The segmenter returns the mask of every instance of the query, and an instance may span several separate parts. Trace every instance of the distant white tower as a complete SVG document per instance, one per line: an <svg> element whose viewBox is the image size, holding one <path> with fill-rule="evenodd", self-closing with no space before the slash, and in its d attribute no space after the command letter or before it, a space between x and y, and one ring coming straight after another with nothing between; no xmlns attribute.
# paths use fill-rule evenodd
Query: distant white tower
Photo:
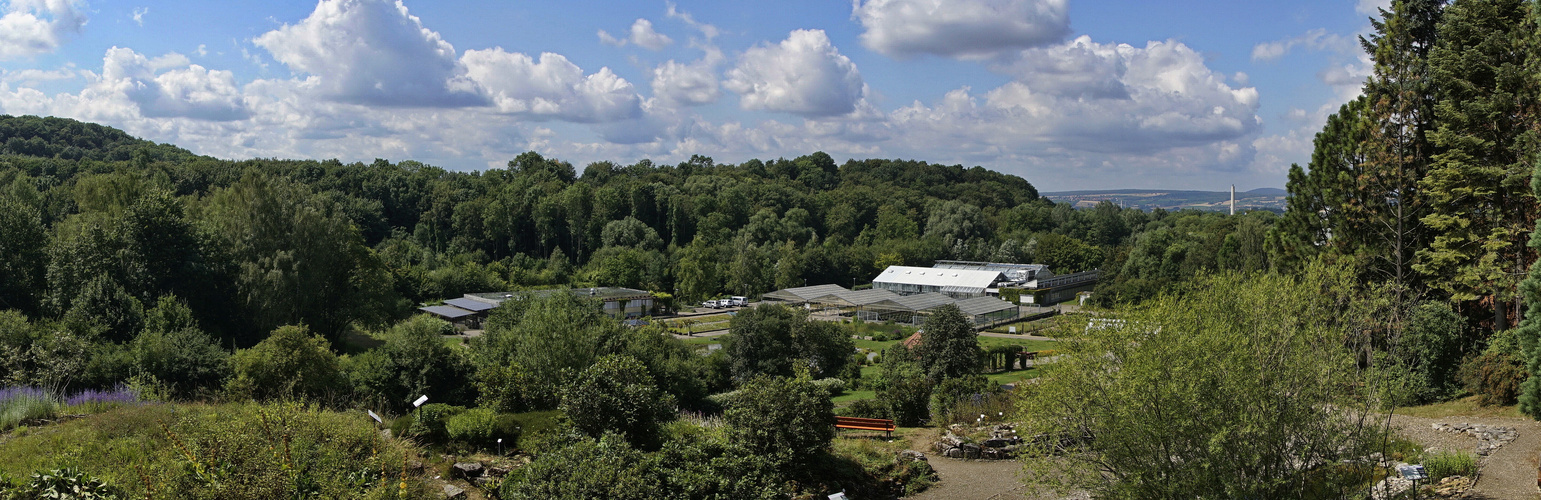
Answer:
<svg viewBox="0 0 1541 500"><path fill-rule="evenodd" d="M1235 193L1236 193L1234 184L1232 184L1230 190L1230 215L1234 216L1236 203L1235 198Z"/></svg>

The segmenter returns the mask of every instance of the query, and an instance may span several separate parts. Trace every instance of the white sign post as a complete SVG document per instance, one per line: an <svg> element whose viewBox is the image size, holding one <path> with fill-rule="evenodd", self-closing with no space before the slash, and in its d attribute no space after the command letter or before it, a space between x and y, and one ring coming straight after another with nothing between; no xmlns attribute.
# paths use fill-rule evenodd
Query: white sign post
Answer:
<svg viewBox="0 0 1541 500"><path fill-rule="evenodd" d="M427 402L429 398L425 394L413 402L413 406L416 408Z"/></svg>
<svg viewBox="0 0 1541 500"><path fill-rule="evenodd" d="M369 416L374 419L377 423L383 423L382 419L376 413L371 410L366 410Z"/></svg>

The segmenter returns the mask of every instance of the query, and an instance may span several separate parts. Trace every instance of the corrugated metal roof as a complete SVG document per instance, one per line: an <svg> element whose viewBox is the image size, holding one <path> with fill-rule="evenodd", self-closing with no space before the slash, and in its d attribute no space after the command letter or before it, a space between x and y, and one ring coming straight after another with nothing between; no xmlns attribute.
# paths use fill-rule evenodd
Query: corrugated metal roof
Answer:
<svg viewBox="0 0 1541 500"><path fill-rule="evenodd" d="M478 312L489 310L499 305L485 301L462 297L463 298L450 299L443 301L448 305L471 311Z"/></svg>
<svg viewBox="0 0 1541 500"><path fill-rule="evenodd" d="M976 316L1006 310L1017 307L1013 304L995 297L975 297L957 301L955 304L965 315Z"/></svg>
<svg viewBox="0 0 1541 500"><path fill-rule="evenodd" d="M866 289L868 290L848 291L838 292L833 295L853 306L864 306L886 301L893 301L901 296L888 290L880 289Z"/></svg>
<svg viewBox="0 0 1541 500"><path fill-rule="evenodd" d="M785 289L765 294L762 298L792 302L806 302L810 300L828 295L834 295L841 292L849 292L849 290L839 285L828 284L824 285L818 285Z"/></svg>
<svg viewBox="0 0 1541 500"><path fill-rule="evenodd" d="M425 307L420 307L419 310L423 311L442 317L449 319L457 319L475 314L475 312L451 306L429 306Z"/></svg>
<svg viewBox="0 0 1541 500"><path fill-rule="evenodd" d="M873 280L874 282L946 287L951 286L977 288L980 292L1002 278L1000 271L928 268L903 266L890 266Z"/></svg>
<svg viewBox="0 0 1541 500"><path fill-rule="evenodd" d="M913 311L921 311L930 309L948 304L954 303L956 300L942 293L931 292L922 294L906 296L901 296L893 300L895 302Z"/></svg>

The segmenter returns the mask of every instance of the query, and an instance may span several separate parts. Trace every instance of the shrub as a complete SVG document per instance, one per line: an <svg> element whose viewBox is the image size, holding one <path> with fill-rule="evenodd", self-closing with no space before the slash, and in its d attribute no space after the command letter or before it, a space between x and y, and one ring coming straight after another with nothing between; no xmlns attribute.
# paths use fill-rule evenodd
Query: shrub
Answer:
<svg viewBox="0 0 1541 500"><path fill-rule="evenodd" d="M1477 473L1477 465L1475 457L1468 453L1456 451L1452 452L1446 451L1441 451L1424 457L1423 464L1429 477L1430 481L1436 481L1451 476L1459 476L1472 477Z"/></svg>
<svg viewBox="0 0 1541 500"><path fill-rule="evenodd" d="M863 418L874 418L885 419L890 418L886 406L874 399L856 400L843 408L836 409L836 415Z"/></svg>
<svg viewBox="0 0 1541 500"><path fill-rule="evenodd" d="M298 404L248 404L210 405L137 405L50 425L46 431L23 436L12 434L0 444L0 471L16 477L33 472L70 467L123 491L122 498L212 498L227 499L288 498L428 498L419 480L407 474L405 466L413 456L407 440L383 439L371 420L361 412L333 412Z"/></svg>
<svg viewBox="0 0 1541 500"><path fill-rule="evenodd" d="M65 399L62 404L66 412L75 413L101 413L122 406L133 406L143 403L136 391L126 386L120 386L110 391L87 390Z"/></svg>
<svg viewBox="0 0 1541 500"><path fill-rule="evenodd" d="M286 326L275 329L269 337L251 348L237 351L230 360L234 376L226 386L234 395L258 398L306 397L314 398L336 392L344 379L338 367L338 361L324 338L311 334L304 326Z"/></svg>
<svg viewBox="0 0 1541 500"><path fill-rule="evenodd" d="M786 465L809 463L809 459L827 451L835 432L833 406L826 392L809 380L762 376L751 380L731 402L725 416L732 442L742 445L753 454L765 456L778 463Z"/></svg>
<svg viewBox="0 0 1541 500"><path fill-rule="evenodd" d="M675 410L672 396L662 393L655 385L645 366L633 357L625 355L612 355L602 358L593 365L583 370L575 380L562 390L560 408L580 431L597 438L609 431L624 435L634 444L652 443L657 436L658 424L671 418Z"/></svg>
<svg viewBox="0 0 1541 500"><path fill-rule="evenodd" d="M812 382L817 386L825 390L830 397L835 397L844 393L846 389L846 382L839 378L826 378Z"/></svg>
<svg viewBox="0 0 1541 500"><path fill-rule="evenodd" d="M947 379L936 385L933 390L932 405L932 414L936 419L950 423L970 420L972 416L978 414L971 411L964 413L959 412L960 407L966 403L972 406L991 392L990 383L984 376L976 376Z"/></svg>
<svg viewBox="0 0 1541 500"><path fill-rule="evenodd" d="M30 387L13 387L0 390L0 431L7 430L29 422L51 418L57 413L57 402L42 390Z"/></svg>
<svg viewBox="0 0 1541 500"><path fill-rule="evenodd" d="M418 408L412 425L409 431L410 434L435 441L443 441L447 436L446 424L450 418L465 411L464 407L439 403L428 403Z"/></svg>
<svg viewBox="0 0 1541 500"><path fill-rule="evenodd" d="M1498 405L1511 405L1516 403L1521 385L1528 375L1519 358L1510 353L1489 348L1480 355L1467 357L1460 367L1460 377L1467 390L1478 396L1478 404L1483 406Z"/></svg>
<svg viewBox="0 0 1541 500"><path fill-rule="evenodd" d="M355 388L361 397L384 404L389 411L404 411L409 409L409 400L424 394L431 395L436 401L454 404L465 404L474 401L474 385L469 383L473 368L462 349L453 348L442 341L442 334L455 332L451 324L428 316L420 315L397 324L384 335L385 345L353 358L350 366Z"/></svg>

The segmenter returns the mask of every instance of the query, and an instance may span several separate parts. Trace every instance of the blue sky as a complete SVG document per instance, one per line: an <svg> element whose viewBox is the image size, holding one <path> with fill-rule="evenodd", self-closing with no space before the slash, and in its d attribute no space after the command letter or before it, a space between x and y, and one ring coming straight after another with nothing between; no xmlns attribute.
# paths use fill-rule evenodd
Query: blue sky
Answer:
<svg viewBox="0 0 1541 500"><path fill-rule="evenodd" d="M512 2L347 0L243 2L0 0L0 113L62 116L108 124L142 137L222 158L414 159L456 170L497 168L527 149L582 165L595 161L675 163L698 153L725 162L797 156L821 149L838 159L883 157L978 165L1023 177L1045 191L1112 188L1205 189L1283 187L1288 165L1308 161L1312 137L1333 110L1356 95L1369 67L1357 44L1377 6L1376 0L1278 2L1053 0L918 0L675 2Z"/></svg>

